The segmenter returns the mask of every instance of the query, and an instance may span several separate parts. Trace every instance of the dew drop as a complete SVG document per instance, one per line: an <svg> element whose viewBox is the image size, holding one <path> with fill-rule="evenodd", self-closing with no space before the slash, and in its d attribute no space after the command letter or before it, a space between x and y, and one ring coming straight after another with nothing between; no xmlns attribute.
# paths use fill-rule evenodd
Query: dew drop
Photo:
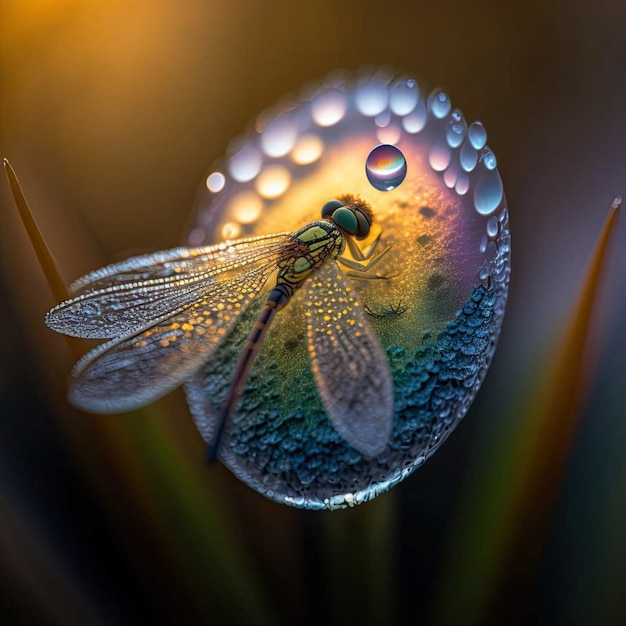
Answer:
<svg viewBox="0 0 626 626"><path fill-rule="evenodd" d="M371 185L375 188L381 191L390 191L396 188L404 181L407 171L407 167L406 160L402 152L395 146L387 144L381 144L373 149L368 155L365 166L366 175Z"/></svg>
<svg viewBox="0 0 626 626"><path fill-rule="evenodd" d="M445 171L443 175L443 179L444 183L448 188L452 189L455 185L457 180L458 174L456 167L450 165Z"/></svg>
<svg viewBox="0 0 626 626"><path fill-rule="evenodd" d="M345 93L337 89L328 89L315 98L311 106L311 114L314 121L318 126L325 127L329 127L338 123L345 115L347 108L347 99Z"/></svg>
<svg viewBox="0 0 626 626"><path fill-rule="evenodd" d="M487 135L486 130L481 122L475 121L469 126L468 135L469 139L471 143L474 148L479 149L483 148L486 144L487 139Z"/></svg>
<svg viewBox="0 0 626 626"><path fill-rule="evenodd" d="M213 172L207 177L206 184L208 190L214 193L216 193L220 191L224 188L226 180L224 175L218 171Z"/></svg>
<svg viewBox="0 0 626 626"><path fill-rule="evenodd" d="M469 141L466 141L461 148L459 156L460 163L462 168L467 172L471 172L475 167L477 163L478 159L478 155L477 151L473 148Z"/></svg>
<svg viewBox="0 0 626 626"><path fill-rule="evenodd" d="M429 162L433 170L440 172L446 169L450 162L452 154L448 145L445 142L441 141L432 145L428 157Z"/></svg>
<svg viewBox="0 0 626 626"><path fill-rule="evenodd" d="M492 170L496 168L497 164L497 160L495 155L490 148L486 147L485 148L481 156L481 160L487 169Z"/></svg>
<svg viewBox="0 0 626 626"><path fill-rule="evenodd" d="M393 84L390 91L389 105L393 113L402 116L409 114L415 109L419 98L419 91L415 80L411 79L402 79Z"/></svg>
<svg viewBox="0 0 626 626"><path fill-rule="evenodd" d="M496 169L492 170L484 169L479 176L474 191L474 205L479 214L485 215L489 215L496 210L503 198L503 187L501 178L499 173Z"/></svg>
<svg viewBox="0 0 626 626"><path fill-rule="evenodd" d="M355 98L357 108L364 116L373 117L384 111L387 107L389 95L388 89L386 84L376 79L374 79L361 83L357 89Z"/></svg>
<svg viewBox="0 0 626 626"><path fill-rule="evenodd" d="M280 157L286 155L293 147L297 139L297 127L295 121L287 117L280 117L269 122L264 132L261 137L261 144L266 155L273 157Z"/></svg>
<svg viewBox="0 0 626 626"><path fill-rule="evenodd" d="M495 216L491 216L487 222L486 229L488 237L494 238L498 235L499 229L499 225L498 220Z"/></svg>
<svg viewBox="0 0 626 626"><path fill-rule="evenodd" d="M261 169L262 161L262 156L258 150L251 145L247 145L231 157L229 161L228 168L234 180L240 182L246 182L254 179Z"/></svg>
<svg viewBox="0 0 626 626"><path fill-rule="evenodd" d="M423 101L420 100L414 111L403 118L402 123L406 132L413 134L420 132L425 126L427 119L427 113L425 105Z"/></svg>
<svg viewBox="0 0 626 626"><path fill-rule="evenodd" d="M447 94L442 89L436 89L429 94L428 103L429 109L436 118L441 119L445 118L451 110L451 103Z"/></svg>
<svg viewBox="0 0 626 626"><path fill-rule="evenodd" d="M467 128L467 126L462 114L457 108L451 114L446 131L446 141L451 148L458 148L463 142Z"/></svg>
<svg viewBox="0 0 626 626"><path fill-rule="evenodd" d="M469 185L470 183L469 178L466 174L461 173L458 176L455 186L455 191L461 196L466 194L469 189Z"/></svg>

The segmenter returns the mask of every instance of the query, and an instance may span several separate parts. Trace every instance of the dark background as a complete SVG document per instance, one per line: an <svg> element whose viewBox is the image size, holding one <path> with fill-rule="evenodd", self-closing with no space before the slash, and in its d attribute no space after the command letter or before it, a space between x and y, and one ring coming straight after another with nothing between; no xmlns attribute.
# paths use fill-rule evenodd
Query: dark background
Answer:
<svg viewBox="0 0 626 626"><path fill-rule="evenodd" d="M12 163L66 280L131 253L181 244L199 185L211 164L253 117L284 94L337 68L388 65L448 92L467 118L483 120L504 181L511 217L513 269L509 307L496 359L475 404L455 433L427 464L390 493L354 511L320 514L292 510L270 502L238 483L225 469L205 470L201 443L178 393L139 415L95 419L70 409L64 398L71 357L62 339L45 329L41 317L54 304L4 184L0 188L0 613L16 624L264 623L363 622L613 624L626 623L626 483L625 288L625 223L618 224L585 350L584 412L555 499L543 514L548 532L530 580L503 569L498 587L482 575L497 559L491 551L501 500L484 486L505 467L533 409L533 389L575 304L591 252L613 196L626 193L626 4L617 0L528 2L411 2L173 1L84 3L76 0L1 0L1 151ZM486 524L475 523L477 509L487 511Z"/></svg>

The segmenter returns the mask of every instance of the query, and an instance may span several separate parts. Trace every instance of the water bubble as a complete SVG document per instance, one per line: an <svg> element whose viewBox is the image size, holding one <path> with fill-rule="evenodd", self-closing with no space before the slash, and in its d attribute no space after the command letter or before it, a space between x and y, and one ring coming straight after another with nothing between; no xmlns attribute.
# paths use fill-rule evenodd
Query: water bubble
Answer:
<svg viewBox="0 0 626 626"><path fill-rule="evenodd" d="M468 135L469 139L471 143L474 148L479 149L483 148L486 144L487 139L487 135L486 130L481 122L475 121L469 126Z"/></svg>
<svg viewBox="0 0 626 626"><path fill-rule="evenodd" d="M286 155L293 147L297 139L297 127L294 120L286 117L279 117L269 123L265 129L261 137L261 144L266 155L273 157L280 157Z"/></svg>
<svg viewBox="0 0 626 626"><path fill-rule="evenodd" d="M393 113L402 116L409 114L416 107L419 97L419 91L416 82L412 79L401 79L393 84L390 91L389 101L389 105Z"/></svg>
<svg viewBox="0 0 626 626"><path fill-rule="evenodd" d="M452 154L448 145L444 142L440 141L431 146L428 157L429 163L433 170L440 172L446 169L450 162Z"/></svg>
<svg viewBox="0 0 626 626"><path fill-rule="evenodd" d="M423 129L427 120L427 113L425 105L423 101L419 101L414 111L402 119L402 124L406 132L413 134L417 133Z"/></svg>
<svg viewBox="0 0 626 626"><path fill-rule="evenodd" d="M360 84L357 89L355 98L357 109L364 115L370 117L374 117L386 109L388 102L389 94L387 84L376 79L371 79Z"/></svg>
<svg viewBox="0 0 626 626"><path fill-rule="evenodd" d="M457 180L458 174L456 167L450 165L445 171L443 175L443 179L444 183L448 188L452 189L455 185Z"/></svg>
<svg viewBox="0 0 626 626"><path fill-rule="evenodd" d="M450 116L451 117L446 130L446 141L451 148L458 148L463 142L467 128L467 126L462 114L458 109L455 109Z"/></svg>
<svg viewBox="0 0 626 626"><path fill-rule="evenodd" d="M499 229L499 225L498 220L495 216L491 216L487 222L486 229L487 233L489 237L494 238L498 235Z"/></svg>
<svg viewBox="0 0 626 626"><path fill-rule="evenodd" d="M369 154L366 161L365 169L367 177L372 186L381 191L390 191L396 188L404 181L407 171L407 167L406 160L402 152L395 146L387 144L381 144L372 150Z"/></svg>
<svg viewBox="0 0 626 626"><path fill-rule="evenodd" d="M220 172L216 171L213 172L207 177L206 184L208 190L214 193L216 193L220 191L224 188L226 180L224 175Z"/></svg>
<svg viewBox="0 0 626 626"><path fill-rule="evenodd" d="M481 157L481 161L487 169L492 170L496 168L497 164L497 160L495 155L490 148L486 147L482 153Z"/></svg>
<svg viewBox="0 0 626 626"><path fill-rule="evenodd" d="M466 174L461 173L458 176L455 186L455 191L461 196L466 194L469 189L469 182L470 184L469 178Z"/></svg>
<svg viewBox="0 0 626 626"><path fill-rule="evenodd" d="M374 121L377 127L382 128L388 126L391 120L391 113L387 110L375 116Z"/></svg>
<svg viewBox="0 0 626 626"><path fill-rule="evenodd" d="M345 93L338 89L328 89L315 98L311 105L311 114L314 121L318 126L325 127L329 127L338 123L345 115L347 108L347 99Z"/></svg>
<svg viewBox="0 0 626 626"><path fill-rule="evenodd" d="M475 167L477 163L478 159L478 155L477 151L473 148L469 141L466 141L461 148L459 156L460 163L462 168L467 172L471 172Z"/></svg>
<svg viewBox="0 0 626 626"><path fill-rule="evenodd" d="M445 118L450 111L451 107L450 99L444 91L440 89L433 90L428 98L428 105L429 109L436 118L441 119Z"/></svg>
<svg viewBox="0 0 626 626"><path fill-rule="evenodd" d="M252 145L245 146L230 158L228 166L229 171L233 179L239 182L246 182L252 180L260 171L262 163L262 156L258 150Z"/></svg>
<svg viewBox="0 0 626 626"><path fill-rule="evenodd" d="M316 162L321 156L324 149L324 143L321 138L315 135L303 135L297 142L291 154L291 159L297 164L302 165L306 165Z"/></svg>
<svg viewBox="0 0 626 626"><path fill-rule="evenodd" d="M477 211L483 215L489 215L496 210L503 198L503 187L501 178L499 173L496 169L492 170L486 169L479 175L474 191L474 205Z"/></svg>
<svg viewBox="0 0 626 626"><path fill-rule="evenodd" d="M288 169L280 165L272 165L265 168L263 172L258 176L255 187L258 193L265 198L272 199L280 196L286 191L290 184L291 180L291 176Z"/></svg>

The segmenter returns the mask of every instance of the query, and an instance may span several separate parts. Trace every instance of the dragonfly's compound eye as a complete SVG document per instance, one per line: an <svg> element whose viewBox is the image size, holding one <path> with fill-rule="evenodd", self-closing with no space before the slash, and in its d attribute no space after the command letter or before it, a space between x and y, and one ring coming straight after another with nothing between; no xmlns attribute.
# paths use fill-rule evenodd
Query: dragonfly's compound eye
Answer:
<svg viewBox="0 0 626 626"><path fill-rule="evenodd" d="M333 221L344 231L351 235L355 235L359 226L358 220L354 211L346 207L340 207L335 210L332 215Z"/></svg>
<svg viewBox="0 0 626 626"><path fill-rule="evenodd" d="M189 237L190 245L207 245L234 239L295 232L320 219L333 221L350 236L334 265L315 270L275 318L258 356L219 453L224 463L242 480L277 501L307 508L335 508L366 501L400 481L434 452L466 413L492 359L506 304L510 270L510 235L507 203L496 157L488 145L484 124L466 119L444 90L424 91L415 79L381 70L336 74L258 116L249 133L232 141L225 158L210 168L198 202L198 217ZM329 394L340 394L346 387L343 372L389 371L393 382L393 428L383 453L370 456L347 443L328 417L316 380L315 359L326 358L328 368L339 362L332 350L323 354L315 340L324 328L330 343L350 358L341 365L342 378ZM192 413L204 438L209 442L242 348L263 304L254 301L187 389ZM254 241L260 248L241 262L225 254L223 263L234 263L229 280L241 273L248 278L239 294L227 292L223 316L244 305L264 259L285 261L266 239ZM384 356L376 366L363 364L364 339L370 330L378 337ZM300 256L313 263L317 253L313 246ZM362 398L356 395L351 416Z"/></svg>
<svg viewBox="0 0 626 626"><path fill-rule="evenodd" d="M326 219L330 219L335 211L340 208L344 206L344 203L336 199L334 199L325 203L322 208L321 212L322 218Z"/></svg>

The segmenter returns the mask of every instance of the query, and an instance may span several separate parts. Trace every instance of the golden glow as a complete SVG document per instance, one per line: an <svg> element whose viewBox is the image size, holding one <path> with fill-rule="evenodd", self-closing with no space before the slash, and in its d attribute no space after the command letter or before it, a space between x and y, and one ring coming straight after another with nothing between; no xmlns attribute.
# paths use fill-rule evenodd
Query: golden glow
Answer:
<svg viewBox="0 0 626 626"><path fill-rule="evenodd" d="M240 237L241 233L241 227L237 224L233 222L227 222L222 226L221 235L224 240L233 239Z"/></svg>
<svg viewBox="0 0 626 626"><path fill-rule="evenodd" d="M255 186L259 194L265 198L272 199L280 197L287 189L291 181L291 176L287 168L279 165L273 165L264 169L257 178Z"/></svg>
<svg viewBox="0 0 626 626"><path fill-rule="evenodd" d="M292 152L291 157L296 164L305 165L313 163L319 159L323 152L324 146L322 139L314 135L304 135L297 143Z"/></svg>
<svg viewBox="0 0 626 626"><path fill-rule="evenodd" d="M229 209L228 214L236 221L243 224L250 224L255 222L259 217L263 209L263 201L257 194L252 191L242 191L234 196L229 203Z"/></svg>

